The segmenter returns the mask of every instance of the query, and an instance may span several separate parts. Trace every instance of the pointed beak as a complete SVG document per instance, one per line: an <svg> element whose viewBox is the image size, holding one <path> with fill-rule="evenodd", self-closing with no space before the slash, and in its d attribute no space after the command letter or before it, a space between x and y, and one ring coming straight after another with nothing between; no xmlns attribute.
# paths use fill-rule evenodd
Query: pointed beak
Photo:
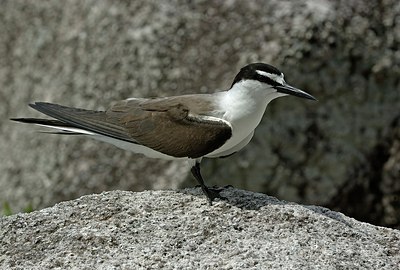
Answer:
<svg viewBox="0 0 400 270"><path fill-rule="evenodd" d="M318 101L317 100L317 99L311 95L301 90L291 86L287 84L283 84L285 85L274 86L277 90L277 92L289 95L291 95L299 97L309 99Z"/></svg>

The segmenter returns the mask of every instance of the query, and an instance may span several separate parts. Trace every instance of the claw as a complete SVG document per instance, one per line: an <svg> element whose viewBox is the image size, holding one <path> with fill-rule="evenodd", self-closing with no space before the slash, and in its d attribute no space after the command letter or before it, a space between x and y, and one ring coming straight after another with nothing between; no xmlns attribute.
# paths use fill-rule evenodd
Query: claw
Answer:
<svg viewBox="0 0 400 270"><path fill-rule="evenodd" d="M216 199L224 200L227 201L228 199L220 194L220 192L224 190L224 188L206 188L208 189L202 191L206 194L206 195L208 199L210 205L212 205L212 202Z"/></svg>

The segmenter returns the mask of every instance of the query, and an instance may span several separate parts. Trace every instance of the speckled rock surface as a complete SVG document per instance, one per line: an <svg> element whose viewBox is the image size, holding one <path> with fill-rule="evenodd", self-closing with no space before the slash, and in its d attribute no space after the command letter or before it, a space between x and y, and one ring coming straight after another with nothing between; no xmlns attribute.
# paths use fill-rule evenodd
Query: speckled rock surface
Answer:
<svg viewBox="0 0 400 270"><path fill-rule="evenodd" d="M342 211L346 211L345 200L353 195L342 193L343 187L354 182L354 175L362 177L361 182L367 184L366 194L379 193L384 174L370 174L364 171L376 156L370 154L379 143L387 137L387 128L399 114L400 94L399 14L400 2L395 0L375 1L317 1L313 0L291 1L186 1L177 0L165 2L155 1L37 1L33 2L5 0L0 11L0 117L0 155L8 157L0 164L0 195L16 212L30 203L36 209L59 201L109 189L126 189L137 190L180 186L189 169L182 164L147 160L100 143L78 138L66 138L38 135L25 126L18 126L5 120L10 117L38 116L25 104L41 100L88 108L104 108L109 101L135 96L148 96L211 92L228 88L240 67L250 62L260 61L273 64L284 72L288 82L315 95L320 102L314 103L294 98L282 98L271 104L253 140L245 150L227 159L204 161L204 176L210 184L229 185L264 192L286 200L327 205L336 197L345 199L336 203ZM360 196L361 204L373 208L384 206L378 200L368 200L369 196ZM389 156L379 156L377 171L381 171ZM363 219L385 224L373 217L359 216ZM194 183L190 177L183 185L190 186Z"/></svg>
<svg viewBox="0 0 400 270"><path fill-rule="evenodd" d="M27 214L21 214L0 218L0 269L48 269L52 268L67 269L246 269L397 269L400 262L400 231L375 226L357 221L342 214L320 207L292 204L258 193L254 193L230 188L222 193L229 198L228 202L217 202L210 207L198 189L190 189L179 191L149 191L137 193L118 191L107 192L97 195L84 196L78 199L58 204L53 207Z"/></svg>

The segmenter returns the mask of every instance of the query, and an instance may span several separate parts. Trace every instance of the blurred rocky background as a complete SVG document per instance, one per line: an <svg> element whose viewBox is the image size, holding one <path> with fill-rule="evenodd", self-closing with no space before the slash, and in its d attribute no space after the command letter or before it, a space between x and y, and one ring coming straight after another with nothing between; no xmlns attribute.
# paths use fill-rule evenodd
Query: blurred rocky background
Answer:
<svg viewBox="0 0 400 270"><path fill-rule="evenodd" d="M86 194L115 189L133 190L174 188L196 185L185 163L150 160L103 143L83 138L46 135L34 132L31 127L7 121L9 117L40 116L26 105L33 101L45 101L92 109L103 109L112 101L126 98L211 92L228 89L238 70L245 64L259 61L273 64L284 72L288 82L317 96L319 103L286 96L271 103L252 141L244 150L229 158L217 160L205 160L203 167L204 176L210 185L228 185L266 193L288 201L327 206L363 221L385 226L400 228L400 2L395 0L379 1L325 1L321 0L277 1L204 1L200 0L142 1L32 1L2 0L0 7L0 199L3 207L15 212L28 208L38 209Z"/></svg>

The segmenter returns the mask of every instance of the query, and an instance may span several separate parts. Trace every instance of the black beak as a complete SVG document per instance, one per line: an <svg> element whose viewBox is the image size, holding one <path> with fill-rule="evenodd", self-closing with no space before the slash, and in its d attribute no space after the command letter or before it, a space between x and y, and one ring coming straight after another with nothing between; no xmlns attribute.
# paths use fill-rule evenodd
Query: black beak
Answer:
<svg viewBox="0 0 400 270"><path fill-rule="evenodd" d="M278 92L282 93L299 97L309 99L318 101L317 100L317 99L311 95L301 90L291 86L287 84L283 85L281 85L275 86L275 90L276 88Z"/></svg>

